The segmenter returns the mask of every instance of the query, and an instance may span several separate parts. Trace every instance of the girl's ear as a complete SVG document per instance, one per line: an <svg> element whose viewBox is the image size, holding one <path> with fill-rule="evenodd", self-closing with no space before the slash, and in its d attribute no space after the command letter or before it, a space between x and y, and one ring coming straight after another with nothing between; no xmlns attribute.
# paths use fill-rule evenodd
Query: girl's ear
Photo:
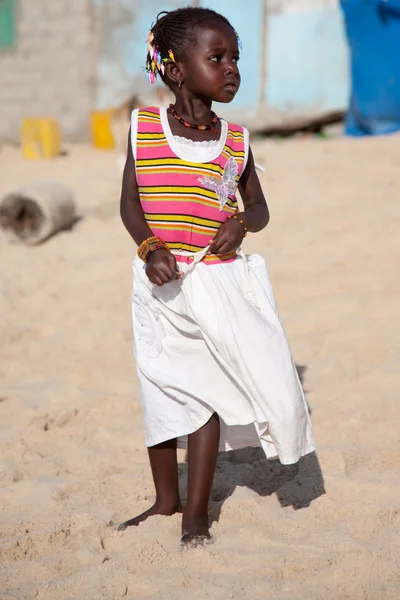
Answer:
<svg viewBox="0 0 400 600"><path fill-rule="evenodd" d="M182 83L183 83L184 77L176 62L174 62L171 60L172 61L168 61L165 65L165 70L166 74L170 81L181 87Z"/></svg>

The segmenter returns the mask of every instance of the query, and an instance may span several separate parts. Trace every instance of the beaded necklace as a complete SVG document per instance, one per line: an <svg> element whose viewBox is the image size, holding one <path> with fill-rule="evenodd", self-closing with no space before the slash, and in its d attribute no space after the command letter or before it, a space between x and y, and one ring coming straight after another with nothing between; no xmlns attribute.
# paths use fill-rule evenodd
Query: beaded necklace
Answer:
<svg viewBox="0 0 400 600"><path fill-rule="evenodd" d="M187 128L190 128L201 131L206 131L210 130L212 133L217 133L216 126L220 118L212 111L211 112L212 119L211 120L211 124L207 125L203 125L193 124L186 121L179 115L171 103L168 108L168 110L171 114L179 123L183 125Z"/></svg>

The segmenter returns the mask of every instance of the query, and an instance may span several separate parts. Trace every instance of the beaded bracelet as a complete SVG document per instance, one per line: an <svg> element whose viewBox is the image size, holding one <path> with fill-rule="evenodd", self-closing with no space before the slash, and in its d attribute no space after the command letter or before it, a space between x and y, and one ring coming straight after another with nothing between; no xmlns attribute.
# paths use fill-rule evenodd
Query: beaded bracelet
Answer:
<svg viewBox="0 0 400 600"><path fill-rule="evenodd" d="M244 231L244 237L248 236L247 235L248 228L246 226L243 220L236 214L228 216L228 219L234 219L238 221L242 226Z"/></svg>
<svg viewBox="0 0 400 600"><path fill-rule="evenodd" d="M143 262L147 263L149 258L151 254L157 250L162 249L168 249L168 247L162 239L156 236L151 236L142 242L139 247L137 253L139 257Z"/></svg>

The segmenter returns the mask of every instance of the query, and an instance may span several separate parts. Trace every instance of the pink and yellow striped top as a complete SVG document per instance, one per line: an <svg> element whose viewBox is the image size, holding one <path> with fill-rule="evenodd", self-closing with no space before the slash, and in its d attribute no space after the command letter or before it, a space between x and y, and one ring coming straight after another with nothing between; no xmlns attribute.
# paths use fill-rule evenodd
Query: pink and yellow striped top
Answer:
<svg viewBox="0 0 400 600"><path fill-rule="evenodd" d="M171 250L191 252L196 252L205 248L214 237L222 223L239 209L235 193L227 193L227 201L222 207L218 193L223 182L224 170L229 159L231 167L234 158L237 168L237 173L228 189L232 191L242 174L247 158L245 135L242 127L228 123L223 129L227 135L219 154L209 162L196 163L181 159L171 148L164 130L159 107L140 108L137 114L136 132L132 132L133 153L136 160L136 174L141 204L147 221L153 233L163 239ZM236 259L236 252L225 255L217 255L206 256L203 260L208 263L229 262ZM178 261L191 262L190 258L177 254Z"/></svg>

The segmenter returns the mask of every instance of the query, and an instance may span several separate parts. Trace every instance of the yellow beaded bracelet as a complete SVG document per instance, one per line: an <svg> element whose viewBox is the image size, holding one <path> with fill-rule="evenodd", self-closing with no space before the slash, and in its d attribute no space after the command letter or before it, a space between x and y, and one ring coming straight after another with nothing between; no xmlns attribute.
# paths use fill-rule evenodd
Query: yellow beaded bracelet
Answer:
<svg viewBox="0 0 400 600"><path fill-rule="evenodd" d="M228 216L228 219L234 219L238 221L242 226L244 231L244 237L248 236L247 235L247 232L248 230L243 220L236 214Z"/></svg>
<svg viewBox="0 0 400 600"><path fill-rule="evenodd" d="M139 247L137 253L139 257L143 262L147 263L150 256L154 251L161 249L168 249L168 248L164 241L160 238L156 236L151 236L142 242Z"/></svg>

